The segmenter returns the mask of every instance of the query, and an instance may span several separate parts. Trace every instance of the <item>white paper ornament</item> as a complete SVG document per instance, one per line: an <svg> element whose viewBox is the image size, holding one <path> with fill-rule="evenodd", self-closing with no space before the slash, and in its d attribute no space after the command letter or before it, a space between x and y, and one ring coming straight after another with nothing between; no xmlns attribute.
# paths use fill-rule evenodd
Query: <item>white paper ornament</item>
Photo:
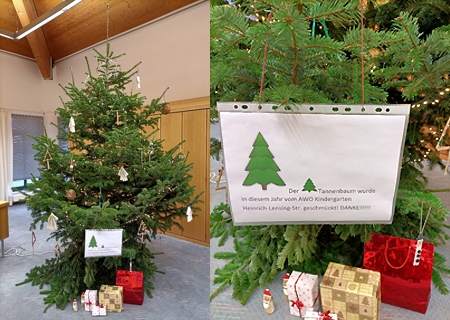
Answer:
<svg viewBox="0 0 450 320"><path fill-rule="evenodd" d="M54 231L58 229L57 223L58 219L58 217L52 213L51 213L48 219L48 223L47 228Z"/></svg>
<svg viewBox="0 0 450 320"><path fill-rule="evenodd" d="M124 168L123 165L120 169L118 174L120 178L120 181L128 181L128 177L127 179L128 174Z"/></svg>
<svg viewBox="0 0 450 320"><path fill-rule="evenodd" d="M69 121L69 131L73 133L75 132L75 122L73 117L71 117Z"/></svg>
<svg viewBox="0 0 450 320"><path fill-rule="evenodd" d="M191 222L193 219L193 215L192 210L190 206L188 206L186 216L187 214L187 222Z"/></svg>

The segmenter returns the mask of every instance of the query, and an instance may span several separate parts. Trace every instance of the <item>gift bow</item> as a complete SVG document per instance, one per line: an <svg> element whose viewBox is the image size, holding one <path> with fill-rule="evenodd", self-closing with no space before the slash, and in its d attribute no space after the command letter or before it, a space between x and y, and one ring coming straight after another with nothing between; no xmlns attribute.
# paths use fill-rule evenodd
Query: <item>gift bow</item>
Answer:
<svg viewBox="0 0 450 320"><path fill-rule="evenodd" d="M101 309L105 307L104 306L103 304L99 304L99 308Z"/></svg>
<svg viewBox="0 0 450 320"><path fill-rule="evenodd" d="M330 310L328 310L328 311L324 313L320 312L319 313L320 318L318 319L325 320L333 320L333 319L330 315Z"/></svg>
<svg viewBox="0 0 450 320"><path fill-rule="evenodd" d="M290 300L291 302L291 306L295 307L293 306L296 306L297 307L299 311L304 307L306 306L298 299L296 300Z"/></svg>

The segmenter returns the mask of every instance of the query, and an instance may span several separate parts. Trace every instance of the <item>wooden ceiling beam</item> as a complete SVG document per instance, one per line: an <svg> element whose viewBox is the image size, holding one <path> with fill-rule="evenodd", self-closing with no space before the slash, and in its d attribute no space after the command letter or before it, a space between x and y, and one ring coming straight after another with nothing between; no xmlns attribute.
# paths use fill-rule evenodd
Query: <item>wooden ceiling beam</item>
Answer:
<svg viewBox="0 0 450 320"><path fill-rule="evenodd" d="M30 34L26 37L28 41L30 46L43 78L46 79L52 79L53 76L52 71L52 61L44 34L41 28L40 28ZM38 18L38 14L35 7L33 0L12 0L21 24L23 27L27 25L32 21Z"/></svg>

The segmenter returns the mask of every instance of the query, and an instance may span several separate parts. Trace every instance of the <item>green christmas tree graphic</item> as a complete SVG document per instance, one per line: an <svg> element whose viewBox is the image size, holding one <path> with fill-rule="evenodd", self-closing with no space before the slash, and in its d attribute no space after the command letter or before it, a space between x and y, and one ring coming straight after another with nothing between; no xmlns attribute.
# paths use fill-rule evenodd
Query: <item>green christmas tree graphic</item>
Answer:
<svg viewBox="0 0 450 320"><path fill-rule="evenodd" d="M311 179L309 177L303 187L302 191L309 191L307 192L315 191L315 192L317 191L315 186Z"/></svg>
<svg viewBox="0 0 450 320"><path fill-rule="evenodd" d="M89 248L92 247L92 248L97 247L97 243L95 238L93 235L92 237L89 244Z"/></svg>
<svg viewBox="0 0 450 320"><path fill-rule="evenodd" d="M267 143L260 132L259 132L253 144L253 149L250 155L250 160L245 170L249 172L243 184L245 186L250 186L256 183L261 184L263 190L267 190L267 185L271 183L280 186L285 186L284 182L277 173L280 169L273 159L274 157L270 151Z"/></svg>

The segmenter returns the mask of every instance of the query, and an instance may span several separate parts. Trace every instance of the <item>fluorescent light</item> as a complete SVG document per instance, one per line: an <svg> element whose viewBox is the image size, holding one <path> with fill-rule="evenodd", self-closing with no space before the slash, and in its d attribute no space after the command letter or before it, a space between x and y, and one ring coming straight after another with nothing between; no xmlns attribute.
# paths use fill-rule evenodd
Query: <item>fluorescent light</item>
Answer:
<svg viewBox="0 0 450 320"><path fill-rule="evenodd" d="M15 37L16 40L19 40L23 38L34 31L47 23L63 13L65 12L63 11L59 11L57 12L51 16L36 24L32 23L28 24L25 28L23 28L19 31ZM30 28L27 27L31 26L30 27Z"/></svg>
<svg viewBox="0 0 450 320"><path fill-rule="evenodd" d="M2 36L9 39L13 39L14 41L14 33L7 30L3 29L0 28L0 36Z"/></svg>
<svg viewBox="0 0 450 320"><path fill-rule="evenodd" d="M15 33L10 32L6 30L0 29L0 35L14 40L19 40L23 38L44 25L50 21L54 19L63 13L82 1L83 0L65 0L30 23Z"/></svg>

